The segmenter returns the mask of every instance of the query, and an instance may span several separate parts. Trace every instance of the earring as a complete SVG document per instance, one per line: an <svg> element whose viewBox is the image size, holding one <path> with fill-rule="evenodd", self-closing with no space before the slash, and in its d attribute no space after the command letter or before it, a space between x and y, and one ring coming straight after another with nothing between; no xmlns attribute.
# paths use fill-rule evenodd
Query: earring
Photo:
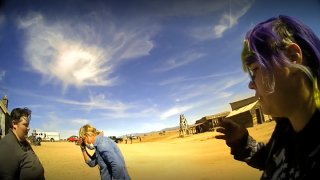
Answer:
<svg viewBox="0 0 320 180"><path fill-rule="evenodd" d="M320 109L320 95L318 85L317 78L314 78L313 83L314 98L317 109Z"/></svg>

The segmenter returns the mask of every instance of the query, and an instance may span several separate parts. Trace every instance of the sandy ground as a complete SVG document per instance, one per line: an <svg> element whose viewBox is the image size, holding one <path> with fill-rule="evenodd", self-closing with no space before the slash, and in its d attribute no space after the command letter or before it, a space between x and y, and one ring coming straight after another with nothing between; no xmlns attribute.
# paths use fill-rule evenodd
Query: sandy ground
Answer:
<svg viewBox="0 0 320 180"><path fill-rule="evenodd" d="M234 160L230 153L230 149L226 146L224 141L212 138L218 132L210 132L193 135L183 138L179 138L177 131L166 132L166 135L152 134L148 134L142 137L142 141L135 140L132 145L123 143L118 144L125 158L126 164L130 175L133 180L162 180L181 179L185 180L234 179L260 179L261 172L248 166L247 164ZM100 179L99 171L98 167L91 168L85 164L79 147L73 143L67 142L43 142L41 146L34 146L33 149L37 154L45 169L45 176L47 180L91 180ZM250 134L257 140L266 142L269 138L273 130L275 122L267 122L267 123L250 128L249 129Z"/></svg>

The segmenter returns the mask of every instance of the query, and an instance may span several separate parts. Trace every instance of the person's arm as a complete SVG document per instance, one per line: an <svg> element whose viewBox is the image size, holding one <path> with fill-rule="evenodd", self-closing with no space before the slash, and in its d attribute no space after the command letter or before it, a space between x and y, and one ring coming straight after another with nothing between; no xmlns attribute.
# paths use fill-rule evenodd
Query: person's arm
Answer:
<svg viewBox="0 0 320 180"><path fill-rule="evenodd" d="M81 151L83 155L83 157L85 162L90 161L92 156L88 153L85 147L81 146L80 147Z"/></svg>
<svg viewBox="0 0 320 180"><path fill-rule="evenodd" d="M82 138L79 138L78 143L80 144L80 148L85 162L91 167L93 167L97 165L97 160L96 162L95 154L92 155L92 156L87 152L84 142L83 143Z"/></svg>
<svg viewBox="0 0 320 180"><path fill-rule="evenodd" d="M255 141L249 136L248 138L247 145L245 149L250 152L250 154L245 160L250 166L261 169L264 169L265 165L268 160L272 161L273 152L282 147L285 142L285 138L284 138L291 126L290 127L290 122L286 119L281 119L280 121L276 121L276 125L274 130L268 143L266 144L262 143L258 143Z"/></svg>
<svg viewBox="0 0 320 180"><path fill-rule="evenodd" d="M267 159L268 153L267 147L264 143L258 142L260 143L257 142L251 137L246 129L233 121L225 119L219 122L220 127L216 131L222 133L222 134L216 136L217 139L221 139L225 140L227 145L231 148L231 153L234 157L237 160L246 162L249 165L255 168L262 169L264 169L265 163Z"/></svg>
<svg viewBox="0 0 320 180"><path fill-rule="evenodd" d="M265 163L268 157L270 147L270 143L266 144L262 142L258 142L248 135L234 144L230 144L229 146L231 149L231 153L234 157L234 159L245 162L252 167L262 170L265 168Z"/></svg>
<svg viewBox="0 0 320 180"><path fill-rule="evenodd" d="M110 147L108 147L106 146L100 151L99 152L105 163L111 167L112 173L111 172L112 177L114 180L121 179L125 179L125 172L124 172L126 168L125 165L124 160L118 147L111 147L109 146L116 146L116 143L115 145L110 143L110 144L107 145Z"/></svg>

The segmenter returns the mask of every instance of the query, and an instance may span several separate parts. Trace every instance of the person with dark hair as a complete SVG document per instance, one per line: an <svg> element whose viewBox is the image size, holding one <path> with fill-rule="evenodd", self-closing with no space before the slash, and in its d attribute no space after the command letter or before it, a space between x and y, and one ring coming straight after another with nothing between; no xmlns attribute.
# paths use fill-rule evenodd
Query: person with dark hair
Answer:
<svg viewBox="0 0 320 180"><path fill-rule="evenodd" d="M267 143L257 142L249 135L247 130L243 127L231 120L225 119L219 122L220 127L216 130L222 134L216 135L216 139L224 139L226 143L231 149L231 153L236 160L244 161L251 166L264 171L260 179L320 179L320 138L318 138L320 130L320 99L319 95L320 63L320 40L309 27L292 17L280 15L281 16L272 18L258 24L250 31L246 35L242 52L243 70L249 73L251 80L249 84L249 88L254 90L264 113L273 117L277 123L270 139Z"/></svg>
<svg viewBox="0 0 320 180"><path fill-rule="evenodd" d="M28 141L26 140L29 129L30 131L29 125L31 117L31 111L27 108L16 108L11 111L10 117L11 121L11 127L8 134L0 141L0 180L44 180L44 169L39 159L36 155Z"/></svg>

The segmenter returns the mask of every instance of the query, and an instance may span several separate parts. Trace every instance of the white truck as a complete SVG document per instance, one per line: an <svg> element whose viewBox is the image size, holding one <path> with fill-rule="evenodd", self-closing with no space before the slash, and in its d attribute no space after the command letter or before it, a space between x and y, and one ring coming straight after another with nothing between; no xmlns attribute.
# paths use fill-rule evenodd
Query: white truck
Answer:
<svg viewBox="0 0 320 180"><path fill-rule="evenodd" d="M58 132L39 132L34 130L32 133L32 136L35 136L35 139L39 141L39 142L44 141L56 142L60 141L60 133Z"/></svg>

